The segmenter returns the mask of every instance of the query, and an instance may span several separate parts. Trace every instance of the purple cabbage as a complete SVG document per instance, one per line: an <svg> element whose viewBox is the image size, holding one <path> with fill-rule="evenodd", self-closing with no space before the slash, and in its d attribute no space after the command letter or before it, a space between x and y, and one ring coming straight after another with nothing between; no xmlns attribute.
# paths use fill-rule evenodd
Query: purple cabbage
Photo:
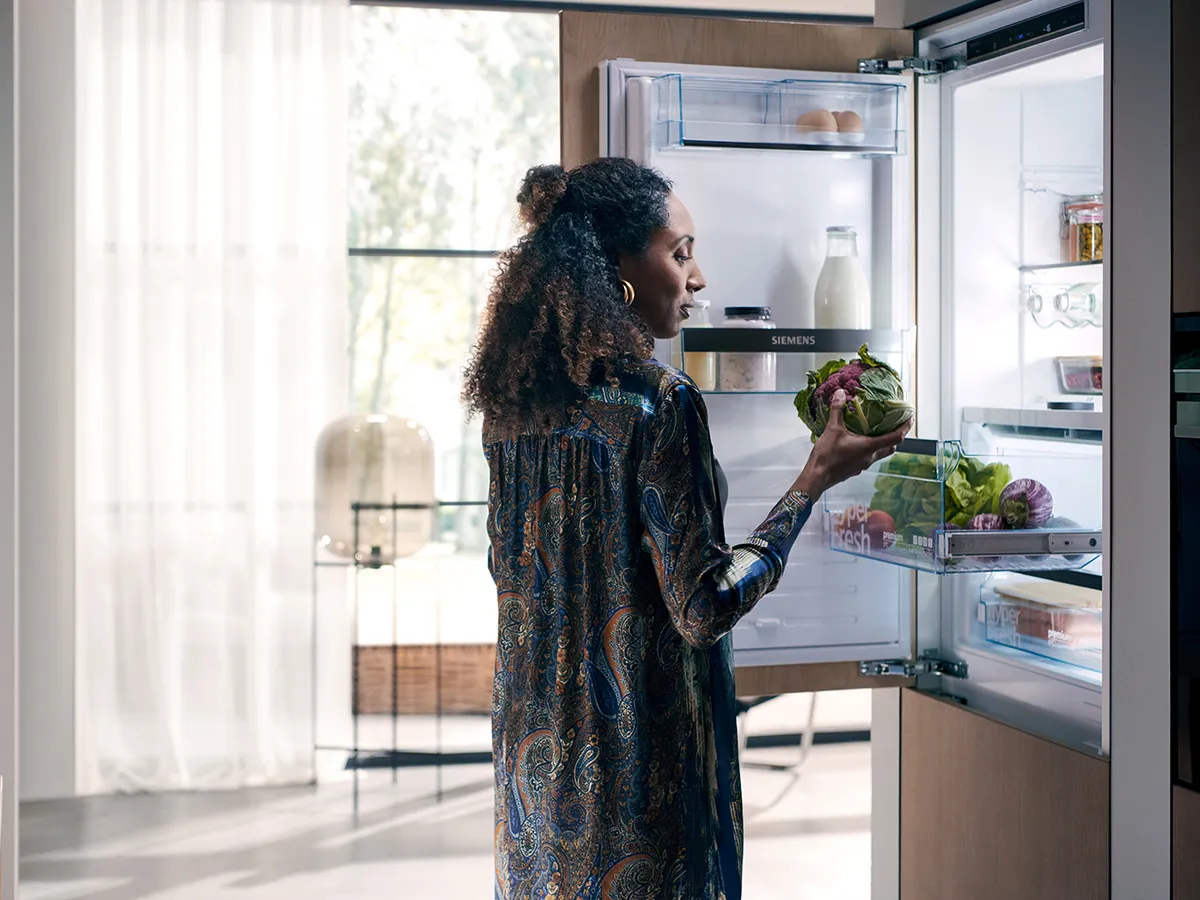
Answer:
<svg viewBox="0 0 1200 900"><path fill-rule="evenodd" d="M967 530L1003 530L1006 526L1004 518L999 515L988 513L981 513L973 517L967 522Z"/></svg>
<svg viewBox="0 0 1200 900"><path fill-rule="evenodd" d="M1017 529L1042 527L1053 515L1053 499L1048 489L1041 483L1032 479L1025 478L1015 480L1005 487L1000 496L1000 514L1010 527Z"/></svg>
<svg viewBox="0 0 1200 900"><path fill-rule="evenodd" d="M967 523L967 530L982 530L986 531L1006 529L1006 524L1002 516L989 513L982 513L974 516ZM981 564L990 565L997 563L1001 557L988 556L990 557L977 557L976 561Z"/></svg>

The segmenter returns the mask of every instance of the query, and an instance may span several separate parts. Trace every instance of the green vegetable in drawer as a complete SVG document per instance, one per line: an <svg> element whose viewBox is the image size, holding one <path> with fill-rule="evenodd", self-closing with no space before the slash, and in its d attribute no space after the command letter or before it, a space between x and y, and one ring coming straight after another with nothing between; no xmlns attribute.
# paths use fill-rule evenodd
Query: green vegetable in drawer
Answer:
<svg viewBox="0 0 1200 900"><path fill-rule="evenodd" d="M945 479L944 489L938 478L936 460L932 455L897 454L884 464L875 482L875 493L870 504L870 509L886 511L895 521L901 545L914 546L913 538L928 538L943 524L964 529L974 516L983 513L998 514L1000 495L1012 477L1009 467L1002 463L985 464L964 455Z"/></svg>

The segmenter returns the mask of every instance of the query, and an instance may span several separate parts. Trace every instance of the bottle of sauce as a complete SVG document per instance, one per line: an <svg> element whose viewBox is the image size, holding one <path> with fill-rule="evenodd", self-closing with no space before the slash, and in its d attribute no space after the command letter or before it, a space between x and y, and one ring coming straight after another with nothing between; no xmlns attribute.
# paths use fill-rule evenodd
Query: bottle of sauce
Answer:
<svg viewBox="0 0 1200 900"><path fill-rule="evenodd" d="M871 328L871 303L869 287L858 253L856 229L849 226L832 226L827 229L827 254L817 281L814 298L814 324L817 329L843 329L863 330ZM816 366L820 367L830 360L845 356L843 355L817 355Z"/></svg>
<svg viewBox="0 0 1200 900"><path fill-rule="evenodd" d="M716 354L712 352L683 351L683 369L701 391L716 391L717 375ZM708 328L713 327L710 317L710 302L706 299L694 298L689 317L683 324L683 329ZM686 336L681 336L683 342L686 347Z"/></svg>

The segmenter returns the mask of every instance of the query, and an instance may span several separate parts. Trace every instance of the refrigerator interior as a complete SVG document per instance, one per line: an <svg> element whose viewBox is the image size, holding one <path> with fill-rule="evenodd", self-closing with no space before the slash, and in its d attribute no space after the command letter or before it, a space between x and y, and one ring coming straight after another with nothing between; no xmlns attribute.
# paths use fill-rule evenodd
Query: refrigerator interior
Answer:
<svg viewBox="0 0 1200 900"><path fill-rule="evenodd" d="M853 225L871 294L871 327L891 335L900 351L880 354L904 374L910 369L911 343L905 344L911 317L911 158L905 151L909 80L762 70L671 66L617 60L608 64L606 97L608 152L632 156L666 174L696 221L696 257L707 280L714 324L720 326L726 306L767 306L776 328L814 328L814 290L826 254L826 227ZM885 659L907 656L911 642L910 575L895 567L828 551L822 511L815 508L778 587L738 624L733 634L738 665ZM730 482L725 535L733 543L748 535L800 473L812 444L792 402L817 358L813 353L779 352L775 390L706 393L714 451ZM866 124L860 144L805 133L794 125L798 117L812 108L859 110ZM660 342L655 354L666 362L679 360L677 342ZM828 356L844 356L857 350L855 345Z"/></svg>
<svg viewBox="0 0 1200 900"><path fill-rule="evenodd" d="M1102 355L1102 262L1070 263L1061 220L1064 198L1102 193L1103 113L1103 48L1097 44L981 78L961 72L942 81L943 155L950 168L943 173L943 309L942 425L947 437L959 437L966 452L1010 460L1014 478L1035 478L1051 489L1055 514L1094 528L1102 521L1102 400L1099 394L1069 393L1064 388L1087 390L1088 368L1082 385L1063 378L1056 361L1060 357L1094 360ZM1102 614L1098 557L1071 584L1039 585L1038 580L1011 574L958 575L939 580L940 647L969 666L969 679L952 689L982 707L1019 709L1021 718L1042 717L1047 733L1099 752L1102 732ZM1075 308L1063 299L1055 311L1053 297L1095 298ZM1065 401L1088 406L1069 410L1050 408Z"/></svg>

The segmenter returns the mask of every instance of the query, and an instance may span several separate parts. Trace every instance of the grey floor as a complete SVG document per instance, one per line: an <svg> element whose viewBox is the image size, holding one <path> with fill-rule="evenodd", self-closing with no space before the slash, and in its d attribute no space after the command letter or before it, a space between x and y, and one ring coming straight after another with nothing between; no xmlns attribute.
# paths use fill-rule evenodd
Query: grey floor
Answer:
<svg viewBox="0 0 1200 900"><path fill-rule="evenodd" d="M491 898L491 769L487 765L443 769L445 792L440 803L432 793L433 771L426 769L403 770L394 785L389 774L377 773L364 780L359 822L352 821L349 785L344 780L311 788L260 789L235 792L112 797L30 803L22 806L21 900L241 900L341 898L364 900ZM870 747L861 744L817 746L799 775L747 766L743 775L746 803L745 896L754 900L866 900L869 896ZM792 761L797 753L786 750L751 750L746 762Z"/></svg>

